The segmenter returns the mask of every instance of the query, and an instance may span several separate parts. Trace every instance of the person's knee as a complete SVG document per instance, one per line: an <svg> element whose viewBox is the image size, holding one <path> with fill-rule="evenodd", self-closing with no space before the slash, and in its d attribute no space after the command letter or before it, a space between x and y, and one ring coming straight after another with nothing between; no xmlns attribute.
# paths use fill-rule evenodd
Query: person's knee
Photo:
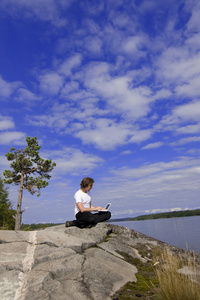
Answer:
<svg viewBox="0 0 200 300"><path fill-rule="evenodd" d="M107 220L111 218L111 212L109 210L107 213Z"/></svg>

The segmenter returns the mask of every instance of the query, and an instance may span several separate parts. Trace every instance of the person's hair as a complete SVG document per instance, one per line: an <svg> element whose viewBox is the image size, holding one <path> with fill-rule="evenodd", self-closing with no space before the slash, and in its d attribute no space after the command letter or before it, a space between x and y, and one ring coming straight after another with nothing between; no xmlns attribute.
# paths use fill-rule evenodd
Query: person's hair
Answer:
<svg viewBox="0 0 200 300"><path fill-rule="evenodd" d="M80 183L81 188L85 188L86 187L91 183L93 184L94 183L94 179L89 177L86 177L82 179L81 184Z"/></svg>

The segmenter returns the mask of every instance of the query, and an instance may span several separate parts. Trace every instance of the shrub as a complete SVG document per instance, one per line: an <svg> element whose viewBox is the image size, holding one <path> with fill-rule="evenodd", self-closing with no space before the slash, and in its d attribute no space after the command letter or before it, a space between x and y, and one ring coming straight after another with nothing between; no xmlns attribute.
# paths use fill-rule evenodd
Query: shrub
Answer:
<svg viewBox="0 0 200 300"><path fill-rule="evenodd" d="M163 252L158 260L159 262L156 266L156 273L158 278L159 284L159 288L157 292L158 299L175 300L200 300L200 287L198 283L198 276L197 278L198 267L196 263L195 255L188 254L184 256L180 254L174 256L171 251L168 249ZM186 273L181 272L180 268L187 270Z"/></svg>

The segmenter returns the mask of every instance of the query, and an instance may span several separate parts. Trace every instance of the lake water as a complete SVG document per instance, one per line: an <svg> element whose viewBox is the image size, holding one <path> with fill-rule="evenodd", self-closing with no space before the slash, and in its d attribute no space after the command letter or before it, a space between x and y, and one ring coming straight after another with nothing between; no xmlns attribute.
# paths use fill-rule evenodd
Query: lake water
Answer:
<svg viewBox="0 0 200 300"><path fill-rule="evenodd" d="M140 221L128 221L114 222L110 224L118 225L130 228L149 236L150 236L159 240L167 243L184 249L193 250L196 252L200 253L200 216L196 216L192 217L184 217L164 219L160 219Z"/></svg>

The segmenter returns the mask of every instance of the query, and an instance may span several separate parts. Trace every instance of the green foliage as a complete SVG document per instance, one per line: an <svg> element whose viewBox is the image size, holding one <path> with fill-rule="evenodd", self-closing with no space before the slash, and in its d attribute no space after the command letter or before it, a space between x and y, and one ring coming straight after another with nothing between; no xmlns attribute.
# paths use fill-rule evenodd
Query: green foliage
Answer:
<svg viewBox="0 0 200 300"><path fill-rule="evenodd" d="M53 170L53 168L57 165L48 159L42 159L39 155L39 151L41 147L38 143L36 136L32 138L28 137L26 139L27 145L24 149L16 150L13 146L10 150L6 155L7 159L11 162L10 166L12 170L5 170L3 174L5 178L3 183L11 184L20 185L19 192L17 207L16 216L15 227L15 231L20 230L22 216L23 210L21 210L23 190L24 189L28 190L32 195L37 192L37 196L41 195L40 194L40 189L46 187L48 184L47 180L48 180L52 177L48 174Z"/></svg>
<svg viewBox="0 0 200 300"><path fill-rule="evenodd" d="M6 188L4 186L3 181L0 177L0 229L6 230L10 230L14 229L15 221L13 217L16 213L16 211L12 209L12 205L8 199L8 193Z"/></svg>
<svg viewBox="0 0 200 300"><path fill-rule="evenodd" d="M130 264L134 265L137 269L138 271L136 275L137 280L136 282L132 281L133 282L130 281L124 285L124 286L113 295L113 299L116 298L120 300L128 300L135 299L138 297L143 297L140 299L157 299L153 296L155 296L155 292L158 285L158 281L151 261L143 262L138 259L133 257L127 253L116 251L125 258L123 259Z"/></svg>
<svg viewBox="0 0 200 300"><path fill-rule="evenodd" d="M23 178L23 189L27 189L33 195L36 191L38 196L40 195L40 189L46 187L49 183L45 180L49 180L51 177L49 174L57 164L51 162L53 161L47 159L47 160L42 159L39 155L39 151L41 147L39 145L36 137L32 138L28 137L26 139L27 145L25 149L17 150L12 147L6 155L8 161L12 161L10 165L12 170L5 170L3 174L5 178L3 183L11 184L13 183L18 186Z"/></svg>

